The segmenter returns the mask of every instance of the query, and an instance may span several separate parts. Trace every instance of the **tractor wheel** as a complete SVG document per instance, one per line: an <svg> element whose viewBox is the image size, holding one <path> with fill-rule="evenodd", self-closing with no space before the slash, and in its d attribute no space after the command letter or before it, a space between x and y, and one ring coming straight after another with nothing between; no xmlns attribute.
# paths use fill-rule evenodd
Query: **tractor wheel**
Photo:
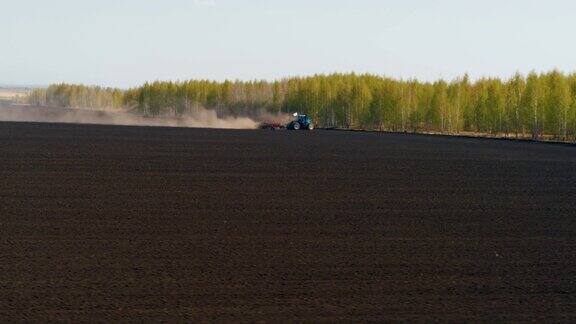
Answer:
<svg viewBox="0 0 576 324"><path fill-rule="evenodd" d="M312 130L314 129L314 125L315 124L312 123L308 124L307 129L311 131Z"/></svg>
<svg viewBox="0 0 576 324"><path fill-rule="evenodd" d="M292 129L295 130L300 130L301 128L301 126L299 122L294 122L292 125Z"/></svg>

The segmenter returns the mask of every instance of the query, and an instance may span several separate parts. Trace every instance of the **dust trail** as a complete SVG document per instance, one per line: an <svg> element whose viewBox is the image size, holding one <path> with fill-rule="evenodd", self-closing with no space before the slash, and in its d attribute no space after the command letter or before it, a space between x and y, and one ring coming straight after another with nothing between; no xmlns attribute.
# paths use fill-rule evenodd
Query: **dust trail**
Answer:
<svg viewBox="0 0 576 324"><path fill-rule="evenodd" d="M215 110L200 109L191 115L185 115L182 119L183 124L187 127L217 128L226 129L256 129L260 123L248 117L219 117Z"/></svg>
<svg viewBox="0 0 576 324"><path fill-rule="evenodd" d="M40 122L66 123L121 125L152 126L183 127L210 128L233 129L256 129L260 123L255 118L241 117L220 117L214 110L198 109L192 114L186 115L179 118L171 117L147 117L124 111L97 111L78 109L42 107L12 104L8 105L0 106L0 121L17 121Z"/></svg>
<svg viewBox="0 0 576 324"><path fill-rule="evenodd" d="M263 111L259 113L256 119L261 122L276 123L283 125L287 125L291 120L292 122L293 116L290 114L281 112L275 113L271 113Z"/></svg>

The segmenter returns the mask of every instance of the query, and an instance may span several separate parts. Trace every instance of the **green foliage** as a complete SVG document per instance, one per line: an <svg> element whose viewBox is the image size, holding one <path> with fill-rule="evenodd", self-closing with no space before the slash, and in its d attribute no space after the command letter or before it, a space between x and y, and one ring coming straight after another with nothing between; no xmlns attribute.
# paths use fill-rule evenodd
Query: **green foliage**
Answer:
<svg viewBox="0 0 576 324"><path fill-rule="evenodd" d="M104 88L96 86L88 86L67 84L50 85L47 89L36 89L29 95L28 100L30 104L45 106L72 108L103 109L121 109L124 105L124 95L122 91L118 89L108 88Z"/></svg>
<svg viewBox="0 0 576 324"><path fill-rule="evenodd" d="M432 83L413 80L397 80L372 75L342 74L320 75L290 78L273 82L259 81L231 81L219 82L204 80L194 80L182 82L159 82L147 83L140 87L124 91L113 89L60 84L31 94L30 101L34 103L67 107L111 108L128 107L148 116L167 115L179 116L188 112L193 112L201 107L216 110L219 114L253 116L263 112L297 112L311 114L320 126L401 131L429 131L453 134L464 132L476 132L512 136L552 137L559 139L574 139L576 135L576 75L566 75L556 71L544 74L532 73L525 77L518 74L507 80L486 78L471 82L467 76L448 82L442 80Z"/></svg>

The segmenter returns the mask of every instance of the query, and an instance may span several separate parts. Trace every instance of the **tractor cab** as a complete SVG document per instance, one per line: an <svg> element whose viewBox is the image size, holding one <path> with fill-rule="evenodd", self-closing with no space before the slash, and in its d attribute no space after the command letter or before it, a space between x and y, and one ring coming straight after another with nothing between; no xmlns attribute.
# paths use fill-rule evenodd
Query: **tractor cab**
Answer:
<svg viewBox="0 0 576 324"><path fill-rule="evenodd" d="M303 115L296 113L294 115L295 119L287 126L288 129L293 130L313 130L314 126L313 121L311 117L307 115Z"/></svg>

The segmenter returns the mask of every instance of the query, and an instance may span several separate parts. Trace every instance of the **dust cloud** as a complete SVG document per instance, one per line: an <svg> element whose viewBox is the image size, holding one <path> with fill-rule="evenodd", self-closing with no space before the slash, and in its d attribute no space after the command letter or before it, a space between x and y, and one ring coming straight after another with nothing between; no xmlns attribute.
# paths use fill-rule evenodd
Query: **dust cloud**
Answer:
<svg viewBox="0 0 576 324"><path fill-rule="evenodd" d="M180 127L209 128L232 129L258 129L259 121L267 117L257 118L226 116L218 116L217 112L213 110L203 109L198 109L192 114L185 115L181 117L148 117L124 111L99 111L79 109L59 108L42 107L12 104L8 105L0 106L0 121L38 122L59 123L68 123L91 124L149 126Z"/></svg>

